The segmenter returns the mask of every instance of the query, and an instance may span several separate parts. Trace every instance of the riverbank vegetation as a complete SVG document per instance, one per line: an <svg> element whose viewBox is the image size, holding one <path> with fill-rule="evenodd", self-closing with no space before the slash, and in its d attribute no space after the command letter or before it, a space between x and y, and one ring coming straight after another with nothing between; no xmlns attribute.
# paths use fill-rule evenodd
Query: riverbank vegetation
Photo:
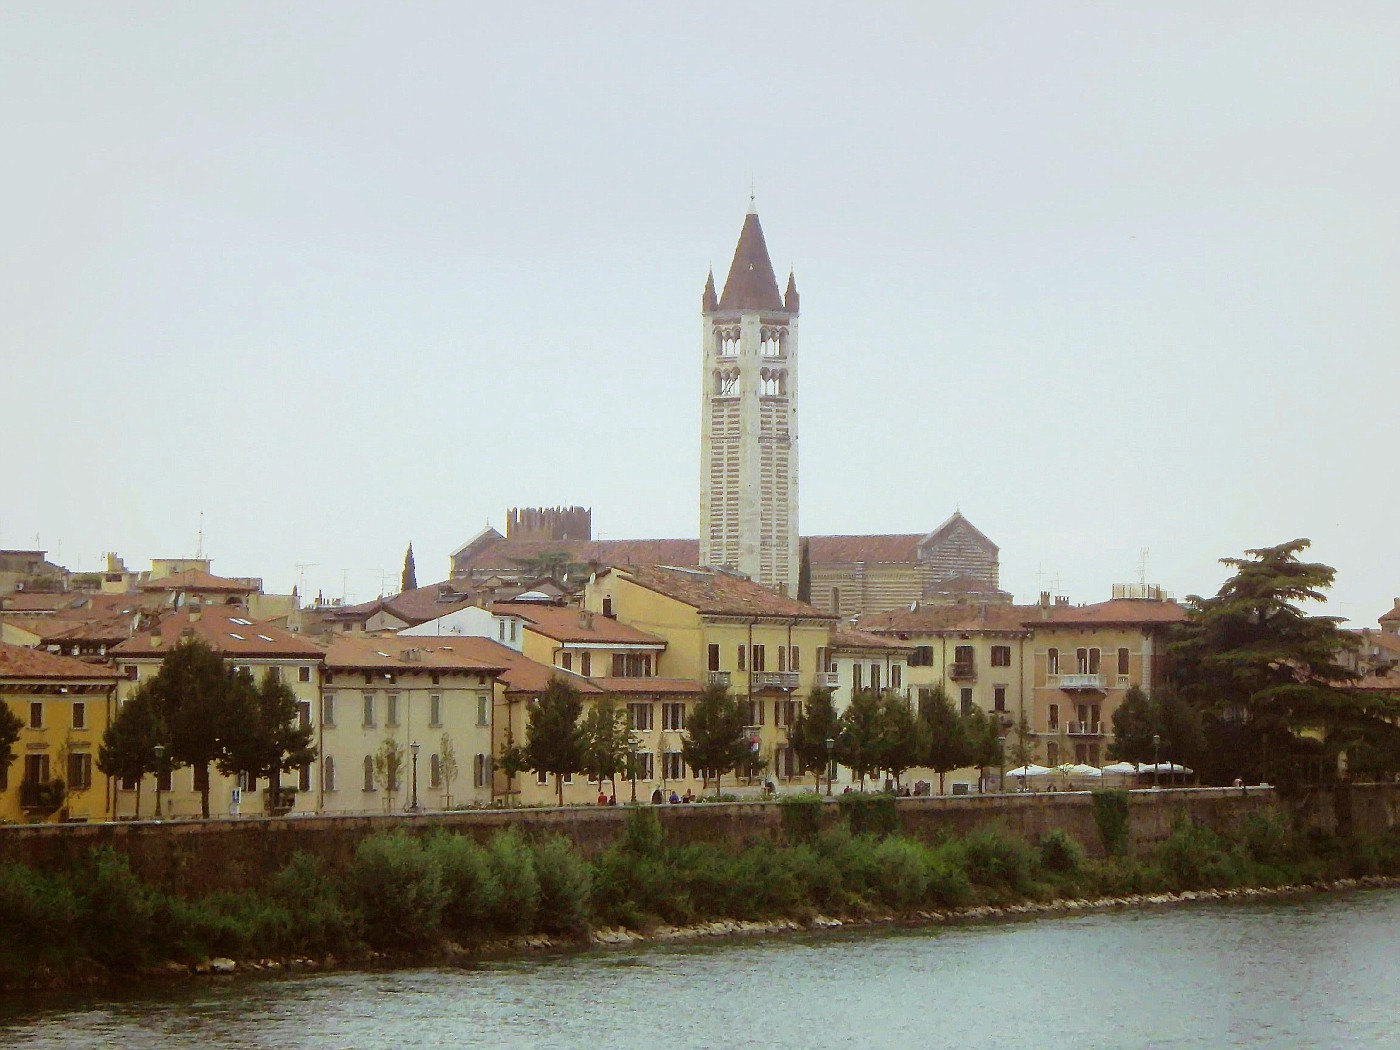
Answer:
<svg viewBox="0 0 1400 1050"><path fill-rule="evenodd" d="M846 818L823 828L820 801L812 797L785 804L783 841L760 841L738 850L728 843L669 844L649 807L631 810L623 836L591 860L560 836L531 840L512 828L483 843L443 830L416 837L401 830L367 837L347 871L333 871L302 853L255 890L185 899L139 881L122 854L98 849L65 871L42 871L0 864L0 980L9 985L96 981L210 959L314 958L350 962L373 950L421 960L451 943L473 952L531 933L585 942L590 928L623 926L638 930L716 920L794 920L891 918L1030 902L1231 888L1303 885L1371 875L1400 876L1400 836L1343 840L1295 833L1285 821L1254 814L1231 839L1192 823L1179 823L1161 845L1136 857L1119 851L1097 860L1064 831L1053 831L1034 844L994 829L924 842L893 833L892 806L874 798L841 807ZM1113 805L1106 804L1100 830L1117 847Z"/></svg>

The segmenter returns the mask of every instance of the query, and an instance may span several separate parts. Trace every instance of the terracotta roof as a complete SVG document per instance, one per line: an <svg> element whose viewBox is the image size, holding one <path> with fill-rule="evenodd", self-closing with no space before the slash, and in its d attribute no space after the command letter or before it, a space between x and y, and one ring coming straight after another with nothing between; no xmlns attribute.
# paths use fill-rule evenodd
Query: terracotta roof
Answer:
<svg viewBox="0 0 1400 1050"><path fill-rule="evenodd" d="M871 562L913 562L916 558L918 544L924 538L924 534L891 534L887 535L855 535L813 536L804 538L809 545L812 566L830 564L848 564L860 561Z"/></svg>
<svg viewBox="0 0 1400 1050"><path fill-rule="evenodd" d="M561 642L665 646L665 640L597 613L587 614L576 608L556 606L527 602L500 602L492 605L491 609L493 613L518 617L528 622L529 629L543 636ZM585 616L591 625L585 628Z"/></svg>
<svg viewBox="0 0 1400 1050"><path fill-rule="evenodd" d="M1345 687L1362 690L1368 692L1380 692L1400 694L1400 673L1390 671L1383 674L1374 674L1366 675L1352 682L1346 683Z"/></svg>
<svg viewBox="0 0 1400 1050"><path fill-rule="evenodd" d="M783 304L757 212L750 210L745 219L719 303L719 311L784 310Z"/></svg>
<svg viewBox="0 0 1400 1050"><path fill-rule="evenodd" d="M506 685L506 693L537 694L543 691L552 677L560 677L572 684L584 695L598 695L604 691L591 680L575 673L532 660L498 643L490 642L502 651L499 658L507 666L499 676Z"/></svg>
<svg viewBox="0 0 1400 1050"><path fill-rule="evenodd" d="M698 695L704 688L700 683L692 680L652 677L609 677L590 678L592 683L611 693L633 695Z"/></svg>
<svg viewBox="0 0 1400 1050"><path fill-rule="evenodd" d="M115 681L117 676L108 668L103 668L75 658L61 656L34 649L0 643L0 678L79 679L90 681Z"/></svg>
<svg viewBox="0 0 1400 1050"><path fill-rule="evenodd" d="M714 615L792 617L835 622L836 617L790 597L779 595L751 581L716 570L679 568L671 566L634 566L616 570L626 578L644 587L672 598L705 613Z"/></svg>
<svg viewBox="0 0 1400 1050"><path fill-rule="evenodd" d="M153 630L145 630L110 650L111 655L128 658L141 657L160 658L187 634L198 638L225 657L275 658L282 657L320 660L325 654L322 648L298 635L268 623L254 622L248 619L244 610L218 605L194 609L187 606L163 619Z"/></svg>
<svg viewBox="0 0 1400 1050"><path fill-rule="evenodd" d="M1379 617L1377 622L1389 622L1400 621L1400 599L1396 599L1394 607Z"/></svg>
<svg viewBox="0 0 1400 1050"><path fill-rule="evenodd" d="M902 645L897 641L861 630L841 626L832 630L830 638L830 647L835 650L868 649L894 651L906 651L913 648L908 645Z"/></svg>
<svg viewBox="0 0 1400 1050"><path fill-rule="evenodd" d="M1039 607L994 603L960 604L947 605L921 605L913 611L906 609L861 616L859 623L861 630L900 634L943 633L960 633L981 631L1027 633L1027 620L1038 613Z"/></svg>
<svg viewBox="0 0 1400 1050"><path fill-rule="evenodd" d="M16 592L0 598L0 607L6 611L21 612L40 612L47 613L71 606L75 602L81 601L87 595L71 592Z"/></svg>
<svg viewBox="0 0 1400 1050"><path fill-rule="evenodd" d="M249 594L258 592L258 587L239 580L217 576L200 570L188 570L168 575L159 579L141 584L142 590L155 591L169 591L176 590L236 594Z"/></svg>
<svg viewBox="0 0 1400 1050"><path fill-rule="evenodd" d="M466 636L452 636L443 640L432 637L339 635L328 644L325 654L325 663L328 670L364 669L369 670L393 668L400 671L425 670L473 671L498 673L506 668L501 652L512 652L489 639Z"/></svg>
<svg viewBox="0 0 1400 1050"><path fill-rule="evenodd" d="M1174 602L1136 599L1112 599L1101 603L1079 606L1029 607L1031 612L1024 618L1028 627L1047 626L1174 624L1186 619L1185 607Z"/></svg>
<svg viewBox="0 0 1400 1050"><path fill-rule="evenodd" d="M105 642L115 644L132 637L134 615L118 615L101 618L75 620L64 617L33 618L36 625L42 627L40 636L44 642L79 641Z"/></svg>

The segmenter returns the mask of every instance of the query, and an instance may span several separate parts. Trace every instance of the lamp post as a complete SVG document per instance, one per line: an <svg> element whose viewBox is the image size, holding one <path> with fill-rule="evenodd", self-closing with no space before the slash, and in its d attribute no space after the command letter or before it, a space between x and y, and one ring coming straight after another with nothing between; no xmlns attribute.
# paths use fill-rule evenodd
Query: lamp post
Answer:
<svg viewBox="0 0 1400 1050"><path fill-rule="evenodd" d="M1160 788L1160 770L1159 755L1161 738L1159 734L1154 734L1153 738L1154 752L1154 789Z"/></svg>
<svg viewBox="0 0 1400 1050"><path fill-rule="evenodd" d="M154 750L156 769L156 810L155 814L157 819L163 819L162 806L162 787L165 749L164 745L156 744Z"/></svg>
<svg viewBox="0 0 1400 1050"><path fill-rule="evenodd" d="M832 797L833 763L833 757L835 740L830 736L825 739L825 743L827 758L827 771L828 775L827 796Z"/></svg>
<svg viewBox="0 0 1400 1050"><path fill-rule="evenodd" d="M416 813L420 812L418 797L418 759L420 744L415 741L410 744L412 767L412 789L411 812Z"/></svg>

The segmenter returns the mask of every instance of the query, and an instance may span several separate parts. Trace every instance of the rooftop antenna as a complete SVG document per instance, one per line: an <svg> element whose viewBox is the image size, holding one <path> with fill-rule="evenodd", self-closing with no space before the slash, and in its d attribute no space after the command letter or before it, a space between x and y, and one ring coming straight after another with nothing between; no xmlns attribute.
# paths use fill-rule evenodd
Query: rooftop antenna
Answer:
<svg viewBox="0 0 1400 1050"><path fill-rule="evenodd" d="M346 604L347 597L348 577L348 569L342 568L342 594L341 599L342 605Z"/></svg>
<svg viewBox="0 0 1400 1050"><path fill-rule="evenodd" d="M306 569L314 567L320 567L320 563L298 563L293 564L298 573L298 595L305 595L305 581Z"/></svg>
<svg viewBox="0 0 1400 1050"><path fill-rule="evenodd" d="M204 518L204 513L201 509L199 513L199 521L197 547L195 558L197 560L203 560L203 550L204 530L203 526Z"/></svg>
<svg viewBox="0 0 1400 1050"><path fill-rule="evenodd" d="M1148 547L1140 547L1139 570L1139 585L1145 589L1146 585L1147 571L1147 566L1149 551Z"/></svg>

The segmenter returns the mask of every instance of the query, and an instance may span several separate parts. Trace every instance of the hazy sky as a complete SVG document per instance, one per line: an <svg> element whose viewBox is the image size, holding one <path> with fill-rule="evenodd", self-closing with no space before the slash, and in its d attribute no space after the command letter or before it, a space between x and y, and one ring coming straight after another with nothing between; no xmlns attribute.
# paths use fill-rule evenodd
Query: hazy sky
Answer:
<svg viewBox="0 0 1400 1050"><path fill-rule="evenodd" d="M0 547L41 543L72 568L93 569L108 549L135 565L195 552L201 510L215 571L290 589L303 562L305 590L364 599L395 588L405 546L413 540L422 583L444 578L448 552L513 505L587 504L601 538L697 534L701 291L709 264L723 280L754 182L775 268L795 266L801 295L801 525L804 533L917 532L960 509L1002 547L1002 584L1026 601L1042 586L1090 602L1138 576L1140 547L1150 548L1146 577L1181 595L1219 587L1218 557L1304 535L1339 573L1333 611L1368 624L1400 593L1395 484L1400 196L1400 6L1393 3L820 3L794 4L7 4L0 8L0 357L7 398L0 416Z"/></svg>

